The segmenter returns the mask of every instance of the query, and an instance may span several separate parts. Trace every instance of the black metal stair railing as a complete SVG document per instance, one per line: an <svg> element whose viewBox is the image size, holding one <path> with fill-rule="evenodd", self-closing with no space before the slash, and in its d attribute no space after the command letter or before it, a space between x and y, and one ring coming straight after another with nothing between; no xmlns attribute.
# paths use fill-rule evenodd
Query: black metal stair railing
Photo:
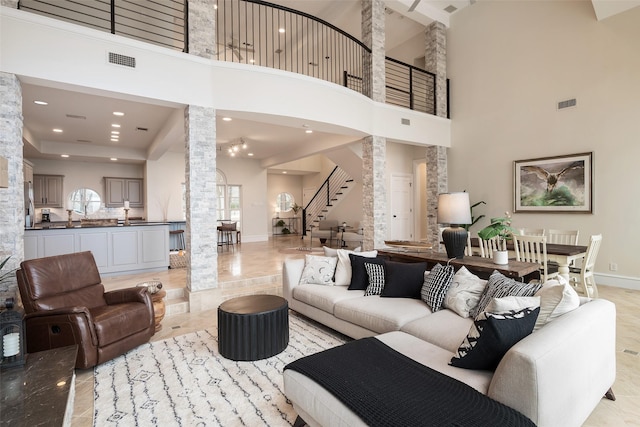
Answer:
<svg viewBox="0 0 640 427"><path fill-rule="evenodd" d="M320 220L326 219L330 209L348 187L349 183L354 181L348 173L336 165L331 172L302 211L302 232L304 236L311 227L317 226Z"/></svg>

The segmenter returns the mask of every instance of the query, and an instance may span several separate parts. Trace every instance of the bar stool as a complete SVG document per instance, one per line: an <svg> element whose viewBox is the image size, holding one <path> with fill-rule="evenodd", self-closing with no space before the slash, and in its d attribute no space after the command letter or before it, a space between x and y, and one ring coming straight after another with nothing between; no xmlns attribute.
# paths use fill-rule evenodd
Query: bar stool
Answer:
<svg viewBox="0 0 640 427"><path fill-rule="evenodd" d="M184 232L183 228L178 230L173 230L169 231L170 236L173 235L177 236L178 246L180 247L176 248L180 250L185 250L186 248L184 236Z"/></svg>

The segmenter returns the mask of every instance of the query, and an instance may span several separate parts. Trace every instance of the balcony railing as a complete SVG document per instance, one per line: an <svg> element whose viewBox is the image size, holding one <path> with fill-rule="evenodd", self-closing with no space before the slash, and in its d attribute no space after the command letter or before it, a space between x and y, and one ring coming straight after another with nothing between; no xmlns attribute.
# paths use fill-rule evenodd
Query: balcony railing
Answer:
<svg viewBox="0 0 640 427"><path fill-rule="evenodd" d="M217 42L216 59L221 60L263 66L297 73L339 84L368 96L371 50L360 41L329 23L307 14L259 0L216 0L216 36ZM20 0L18 7L25 10L169 48L188 52L188 0ZM436 112L436 91L435 74L387 57L385 63L386 103L431 114Z"/></svg>

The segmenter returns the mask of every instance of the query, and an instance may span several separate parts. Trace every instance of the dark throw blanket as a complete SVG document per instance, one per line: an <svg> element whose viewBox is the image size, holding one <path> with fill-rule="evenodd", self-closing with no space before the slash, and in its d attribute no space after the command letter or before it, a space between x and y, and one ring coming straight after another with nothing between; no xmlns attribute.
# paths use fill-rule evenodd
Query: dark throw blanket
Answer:
<svg viewBox="0 0 640 427"><path fill-rule="evenodd" d="M486 427L535 426L533 422L517 411L486 396L466 384L425 366L394 350L375 338L364 338L299 359L287 365L284 369L291 369L307 376L326 389L353 411L369 426L482 426Z"/></svg>

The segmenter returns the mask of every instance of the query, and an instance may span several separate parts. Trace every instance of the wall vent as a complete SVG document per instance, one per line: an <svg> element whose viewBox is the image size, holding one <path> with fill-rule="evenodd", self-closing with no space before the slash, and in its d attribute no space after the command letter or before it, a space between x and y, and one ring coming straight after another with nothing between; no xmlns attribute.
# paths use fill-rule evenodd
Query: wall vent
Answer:
<svg viewBox="0 0 640 427"><path fill-rule="evenodd" d="M410 119L402 118L401 119L401 124L404 125L410 125Z"/></svg>
<svg viewBox="0 0 640 427"><path fill-rule="evenodd" d="M574 107L577 105L577 101L574 97L573 99L566 100L558 102L557 107L558 111L559 110L567 108Z"/></svg>
<svg viewBox="0 0 640 427"><path fill-rule="evenodd" d="M83 139L78 139L77 142L82 143L92 143L92 141L91 140Z"/></svg>
<svg viewBox="0 0 640 427"><path fill-rule="evenodd" d="M111 52L108 53L109 56L108 61L113 64L134 68L136 67L136 59L133 57L123 55Z"/></svg>

